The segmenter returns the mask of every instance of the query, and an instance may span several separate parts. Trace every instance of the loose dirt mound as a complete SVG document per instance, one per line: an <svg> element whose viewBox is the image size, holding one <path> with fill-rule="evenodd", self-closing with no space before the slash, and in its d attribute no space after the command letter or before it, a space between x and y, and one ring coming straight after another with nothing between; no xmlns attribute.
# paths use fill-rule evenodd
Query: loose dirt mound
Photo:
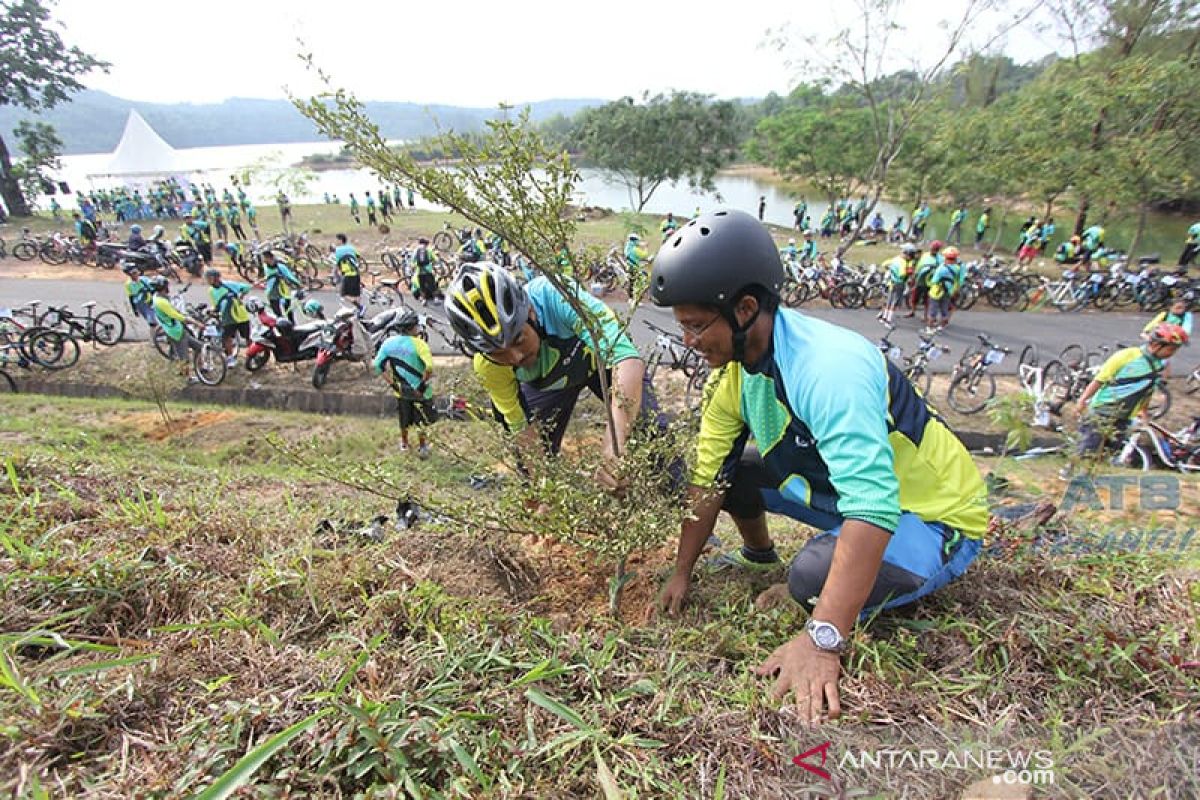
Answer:
<svg viewBox="0 0 1200 800"><path fill-rule="evenodd" d="M136 413L125 415L124 420L128 425L142 434L145 438L155 441L163 441L170 438L183 436L199 429L230 422L246 415L232 411L199 411L186 412L181 416L172 416L168 422L162 416L153 412Z"/></svg>

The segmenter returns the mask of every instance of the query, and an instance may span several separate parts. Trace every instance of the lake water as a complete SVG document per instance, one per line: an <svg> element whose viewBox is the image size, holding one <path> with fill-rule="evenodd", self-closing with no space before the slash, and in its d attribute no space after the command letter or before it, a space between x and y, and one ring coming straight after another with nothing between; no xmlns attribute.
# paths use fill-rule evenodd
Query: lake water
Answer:
<svg viewBox="0 0 1200 800"><path fill-rule="evenodd" d="M341 150L340 142L322 142L194 148L176 150L181 162L198 180L212 183L219 191L230 182L230 174L255 165L263 169L262 176L249 190L256 203L272 205L276 189L268 181L307 155L318 153L333 154ZM765 220L790 227L795 198L783 187L745 175L721 174L714 180L721 199L692 191L685 182L677 185L665 184L656 191L645 211L663 215L670 211L683 218L691 217L697 207L707 211L722 205L756 213L760 196L766 198ZM319 171L306 192L290 194L294 203L320 203L327 192L346 202L353 191L361 200L366 189L375 191L380 181L365 168ZM576 203L624 210L632 207L626 187L607 182L599 171L583 169ZM1142 252L1161 251L1166 260L1173 259L1181 248L1187 226L1193 221L1173 215L1153 214ZM110 153L64 156L58 179L67 181L74 190L120 185L121 181L106 179L90 180L87 175L102 171L111 157ZM1125 247L1133 232L1133 220L1117 219L1108 224L1110 246ZM815 191L807 195L812 224L816 226L827 205ZM909 211L884 201L879 208L889 227L898 215L908 216ZM1018 217L1009 218L1000 246L1014 247ZM932 236L945 235L945 215L934 214L929 230ZM1071 215L1061 211L1058 228L1063 232L1072 222ZM417 207L436 210L440 208L418 196ZM73 208L74 202L63 202L64 207ZM977 209L972 209L972 223Z"/></svg>
<svg viewBox="0 0 1200 800"><path fill-rule="evenodd" d="M229 183L232 172L258 165L264 169L264 179L249 191L257 203L272 204L276 189L266 183L270 176L300 161L304 156L317 153L334 154L341 150L340 142L313 142L270 145L251 145L181 149L176 151L181 162L199 181L212 183L219 191ZM781 187L741 175L719 175L714 179L720 198L695 192L685 183L660 185L645 210L650 213L666 215L667 211L688 219L698 206L705 211L722 205L756 213L760 196L766 198L765 220L790 227L795 199ZM325 194L336 195L345 203L351 191L361 199L366 190L375 190L380 183L366 168L319 171L306 192L290 195L294 203L322 203ZM582 169L577 200L578 204L626 210L632 207L625 186L609 183L598 170ZM73 189L90 189L122 185L125 181L107 178L88 179L88 175L103 171L111 153L65 156L57 179L68 182ZM827 205L814 194L809 194L809 213L815 226ZM886 202L881 209L888 225L902 212ZM418 206L434 210L439 206L417 199Z"/></svg>

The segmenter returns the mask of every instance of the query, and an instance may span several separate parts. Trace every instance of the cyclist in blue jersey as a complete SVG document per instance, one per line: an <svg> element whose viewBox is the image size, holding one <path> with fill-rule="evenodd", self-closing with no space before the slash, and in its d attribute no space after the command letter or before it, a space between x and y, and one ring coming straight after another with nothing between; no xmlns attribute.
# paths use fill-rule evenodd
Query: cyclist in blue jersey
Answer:
<svg viewBox="0 0 1200 800"><path fill-rule="evenodd" d="M809 266L816 262L819 254L818 246L811 230L805 230L803 234L804 241L799 250L799 257L802 265Z"/></svg>
<svg viewBox="0 0 1200 800"><path fill-rule="evenodd" d="M415 312L407 311L395 322L402 333L390 337L381 344L373 362L373 369L376 374L382 374L392 388L396 396L401 440L400 451L409 451L409 428L418 428L418 456L425 459L431 454L424 427L436 421L436 413L433 406L432 377L433 360L428 343L419 336L419 318Z"/></svg>
<svg viewBox="0 0 1200 800"><path fill-rule="evenodd" d="M650 253L641 243L640 237L635 233L629 233L624 249L624 255L627 266L633 269L643 270L650 260Z"/></svg>
<svg viewBox="0 0 1200 800"><path fill-rule="evenodd" d="M142 275L138 267L131 264L123 268L127 278L125 289L130 305L135 314L143 318L151 328L157 327L158 322L152 304L154 289L151 279Z"/></svg>
<svg viewBox="0 0 1200 800"><path fill-rule="evenodd" d="M689 591L691 573L722 509L730 513L743 539L743 547L720 560L754 570L769 570L781 563L767 528L768 509L824 530L803 547L787 571L790 596L813 610L804 632L775 651L758 670L761 675L776 674L775 695L795 692L800 714L808 722L839 715L838 685L841 654L855 621L876 610L909 604L960 577L978 554L988 518L984 483L966 448L873 343L847 329L778 306L784 274L772 236L754 217L738 211L719 211L684 225L656 260L649 284L655 304L672 307L687 346L695 348L714 370L705 392L689 497L692 514L682 525L675 568L657 604L675 614Z"/></svg>
<svg viewBox="0 0 1200 800"><path fill-rule="evenodd" d="M276 317L285 317L294 323L293 301L296 292L303 284L284 260L278 259L273 251L269 249L262 253L263 277L269 305Z"/></svg>
<svg viewBox="0 0 1200 800"><path fill-rule="evenodd" d="M893 324L895 309L902 305L907 294L908 286L915 272L917 261L920 255L920 249L913 243L905 243L901 248L901 253L884 264L887 270L886 276L890 287L889 295L883 308L877 317L882 323L889 326Z"/></svg>
<svg viewBox="0 0 1200 800"><path fill-rule="evenodd" d="M337 243L333 255L336 270L339 277L339 295L348 303L355 307L360 318L365 312L365 307L361 302L361 275L360 270L361 258L356 248L348 243L348 237L343 233L339 233L334 237Z"/></svg>
<svg viewBox="0 0 1200 800"><path fill-rule="evenodd" d="M596 342L577 312L544 275L533 278L524 287L502 267L488 262L464 265L446 290L445 310L452 327L474 354L473 369L490 397L496 414L510 431L523 431L518 443L520 451L527 452L541 434L543 446L551 453L557 453L579 396L585 388L602 397L597 358L598 350L610 372L611 411L615 428L605 433L603 448L606 465L596 478L610 488L616 488L613 436L621 453L639 415L656 422L657 404L652 390L645 382L645 363L610 308L572 281L576 298L595 316L600 340Z"/></svg>

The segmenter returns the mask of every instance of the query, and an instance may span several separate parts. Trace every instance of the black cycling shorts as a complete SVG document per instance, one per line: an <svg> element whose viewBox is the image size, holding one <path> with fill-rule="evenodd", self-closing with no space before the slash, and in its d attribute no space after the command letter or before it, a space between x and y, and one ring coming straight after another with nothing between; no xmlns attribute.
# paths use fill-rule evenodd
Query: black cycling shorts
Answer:
<svg viewBox="0 0 1200 800"><path fill-rule="evenodd" d="M431 424L436 421L436 412L431 400L420 400L401 397L397 399L399 424L402 429L406 429L410 427L420 427Z"/></svg>
<svg viewBox="0 0 1200 800"><path fill-rule="evenodd" d="M358 298L361 294L361 278L358 274L351 276L342 276L339 291L341 296Z"/></svg>
<svg viewBox="0 0 1200 800"><path fill-rule="evenodd" d="M223 325L222 332L224 338L230 338L236 335L240 335L246 343L250 341L250 324L248 320L243 322L234 323Z"/></svg>

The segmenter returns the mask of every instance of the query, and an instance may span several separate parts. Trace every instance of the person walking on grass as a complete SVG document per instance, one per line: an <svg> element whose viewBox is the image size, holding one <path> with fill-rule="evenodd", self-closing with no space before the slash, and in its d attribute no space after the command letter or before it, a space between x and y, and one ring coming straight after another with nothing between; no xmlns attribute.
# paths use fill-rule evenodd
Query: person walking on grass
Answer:
<svg viewBox="0 0 1200 800"><path fill-rule="evenodd" d="M714 371L705 392L687 500L691 512L682 523L674 571L663 587L655 606L674 616L680 612L690 591L692 573L723 509L733 518L743 545L710 561L709 568L765 573L784 567L768 529L767 510L825 531L807 541L787 568L786 594L810 611L803 632L777 649L756 671L774 679L775 698L794 693L797 710L806 724L839 717L841 661L854 625L880 610L906 606L962 577L979 553L988 520L986 487L968 451L920 396L899 368L888 361L873 343L852 331L779 306L784 273L771 233L750 214L719 210L683 227L655 260L650 283L653 302L671 308L687 345L701 354Z"/></svg>
<svg viewBox="0 0 1200 800"><path fill-rule="evenodd" d="M368 223L369 226L373 228L377 226L376 202L370 190L367 190L365 194Z"/></svg>
<svg viewBox="0 0 1200 800"><path fill-rule="evenodd" d="M974 244L976 248L980 247L987 233L990 223L991 207L986 207L977 220L975 228L975 239Z"/></svg>
<svg viewBox="0 0 1200 800"><path fill-rule="evenodd" d="M949 228L947 233L946 242L949 244L961 245L961 228L967 217L967 208L965 204L960 204L960 206L952 212Z"/></svg>
<svg viewBox="0 0 1200 800"><path fill-rule="evenodd" d="M401 440L400 451L409 451L409 429L415 426L418 431L418 454L423 460L431 454L424 427L435 422L436 416L432 401L433 360L428 343L419 336L419 318L414 311L405 311L397 323L401 333L384 340L373 362L374 373L382 375L391 387L396 397Z"/></svg>
<svg viewBox="0 0 1200 800"><path fill-rule="evenodd" d="M349 196L349 213L355 224L361 225L360 206L359 202L354 193L352 191Z"/></svg>

